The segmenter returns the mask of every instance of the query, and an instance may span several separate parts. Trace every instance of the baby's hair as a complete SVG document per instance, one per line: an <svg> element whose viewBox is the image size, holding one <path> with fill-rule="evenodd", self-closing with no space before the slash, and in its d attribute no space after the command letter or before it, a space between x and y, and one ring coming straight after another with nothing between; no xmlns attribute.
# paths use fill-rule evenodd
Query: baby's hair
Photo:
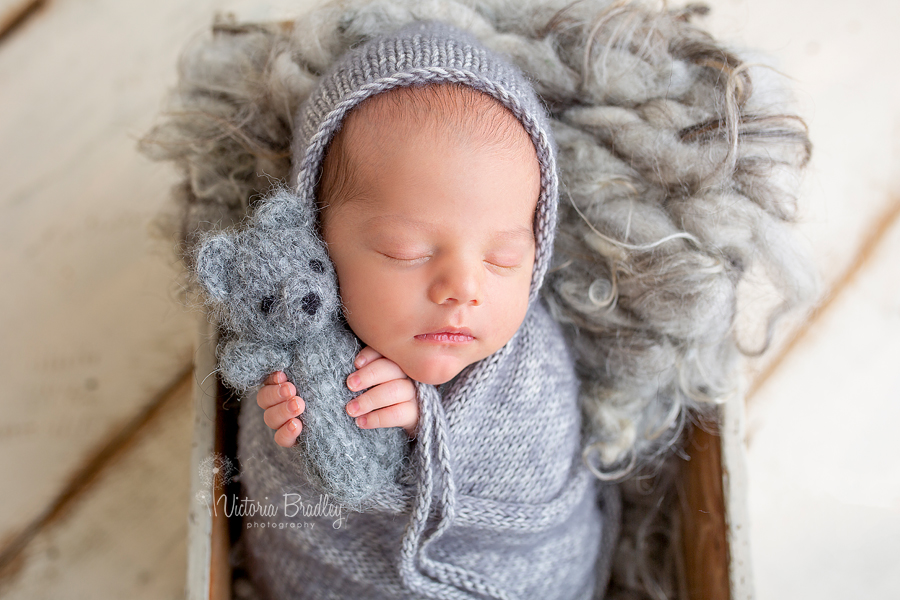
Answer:
<svg viewBox="0 0 900 600"><path fill-rule="evenodd" d="M349 113L342 127L334 136L326 152L316 195L318 206L321 211L320 222L329 213L349 201L365 200L363 187L360 183L361 161L367 153L377 151L379 135L364 135L368 130L360 125L378 125L384 123L405 123L411 130L424 128L451 143L460 143L480 149L484 148L500 152L522 152L523 147L528 149L528 157L536 161L536 157L530 137L513 113L490 95L465 85L452 83L442 83L397 88L367 99ZM351 152L351 139L356 145ZM535 199L540 191L536 186Z"/></svg>

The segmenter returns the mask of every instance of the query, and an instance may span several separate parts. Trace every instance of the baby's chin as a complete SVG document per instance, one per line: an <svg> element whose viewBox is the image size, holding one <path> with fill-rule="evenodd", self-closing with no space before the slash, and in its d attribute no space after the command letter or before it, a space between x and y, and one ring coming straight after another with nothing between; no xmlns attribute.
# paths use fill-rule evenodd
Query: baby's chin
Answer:
<svg viewBox="0 0 900 600"><path fill-rule="evenodd" d="M417 360L405 361L402 362L395 361L408 376L412 379L419 382L436 386L443 384L451 380L470 364L462 360L453 360L421 359Z"/></svg>

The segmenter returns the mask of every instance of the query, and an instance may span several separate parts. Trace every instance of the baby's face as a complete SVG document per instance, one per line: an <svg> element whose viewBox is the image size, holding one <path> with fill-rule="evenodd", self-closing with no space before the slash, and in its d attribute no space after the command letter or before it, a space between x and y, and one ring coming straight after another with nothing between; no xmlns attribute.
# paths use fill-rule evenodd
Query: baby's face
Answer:
<svg viewBox="0 0 900 600"><path fill-rule="evenodd" d="M522 130L524 147L494 148L438 136L426 129L395 128L384 122L378 128L378 151L367 153L359 177L366 197L330 208L323 220L323 235L336 268L347 322L362 341L400 366L413 380L436 385L449 381L465 367L494 353L513 336L526 315L535 253L533 217L540 189L539 168L533 146Z"/></svg>

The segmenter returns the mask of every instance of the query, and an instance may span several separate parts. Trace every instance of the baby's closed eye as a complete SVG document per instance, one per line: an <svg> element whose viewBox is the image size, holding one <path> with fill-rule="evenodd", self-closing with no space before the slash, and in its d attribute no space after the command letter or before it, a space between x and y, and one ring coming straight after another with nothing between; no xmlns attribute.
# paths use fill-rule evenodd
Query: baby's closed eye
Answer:
<svg viewBox="0 0 900 600"><path fill-rule="evenodd" d="M505 272L509 272L514 271L520 269L522 265L521 261L496 261L485 260L484 262L491 268L501 270Z"/></svg>
<svg viewBox="0 0 900 600"><path fill-rule="evenodd" d="M431 254L419 255L413 255L401 253L395 253L400 255L395 257L394 253L378 252L389 261L400 264L407 264L407 265L424 263L432 256Z"/></svg>
<svg viewBox="0 0 900 600"><path fill-rule="evenodd" d="M522 266L525 258L524 253L519 251L509 250L511 251L494 252L488 253L485 257L484 261L498 267L509 268L517 268Z"/></svg>

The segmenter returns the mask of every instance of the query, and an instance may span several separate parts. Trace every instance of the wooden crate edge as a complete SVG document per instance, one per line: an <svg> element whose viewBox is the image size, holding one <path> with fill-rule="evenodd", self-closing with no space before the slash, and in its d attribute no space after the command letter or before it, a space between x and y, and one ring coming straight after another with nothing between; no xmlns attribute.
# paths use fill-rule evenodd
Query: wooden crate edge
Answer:
<svg viewBox="0 0 900 600"><path fill-rule="evenodd" d="M755 596L752 573L751 553L749 533L749 519L745 436L744 395L742 386L741 393L736 394L720 408L722 463L722 479L726 510L727 534L730 558L729 563L729 575L732 600L753 600Z"/></svg>
<svg viewBox="0 0 900 600"><path fill-rule="evenodd" d="M198 318L194 358L193 426L191 460L191 483L188 518L188 565L185 591L187 600L208 600L210 596L210 585L213 521L211 511L213 499L213 488L202 480L201 465L203 461L213 456L215 451L217 386L215 349L217 332L204 311Z"/></svg>

